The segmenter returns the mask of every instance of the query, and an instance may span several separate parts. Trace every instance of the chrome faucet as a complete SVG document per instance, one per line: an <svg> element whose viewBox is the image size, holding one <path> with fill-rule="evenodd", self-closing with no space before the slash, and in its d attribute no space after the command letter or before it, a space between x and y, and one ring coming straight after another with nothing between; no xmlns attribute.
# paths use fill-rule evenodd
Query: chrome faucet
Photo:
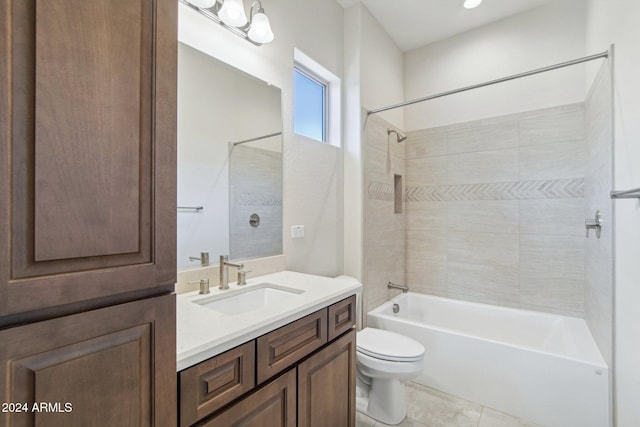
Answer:
<svg viewBox="0 0 640 427"><path fill-rule="evenodd" d="M403 293L407 293L409 290L408 286L395 284L389 281L387 285L388 288L391 289L397 289L402 290Z"/></svg>
<svg viewBox="0 0 640 427"><path fill-rule="evenodd" d="M229 266L238 268L240 270L244 269L244 264L240 264L232 263L228 261L228 255L220 255L219 272L220 270L219 276L220 280L219 281L219 289L224 290L228 289L229 285L228 268Z"/></svg>
<svg viewBox="0 0 640 427"><path fill-rule="evenodd" d="M200 257L191 257L190 255L189 260L192 261L199 261L202 267L203 266L208 266L209 264L209 253L207 252L201 252L201 253Z"/></svg>

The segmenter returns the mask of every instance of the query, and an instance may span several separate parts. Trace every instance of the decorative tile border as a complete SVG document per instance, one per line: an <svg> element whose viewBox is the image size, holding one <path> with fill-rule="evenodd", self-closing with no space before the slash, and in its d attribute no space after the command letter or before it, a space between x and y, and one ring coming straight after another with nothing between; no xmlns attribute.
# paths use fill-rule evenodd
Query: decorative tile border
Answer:
<svg viewBox="0 0 640 427"><path fill-rule="evenodd" d="M584 178L574 179L540 180L530 181L454 185L434 186L409 186L405 193L405 200L409 202L432 201L496 200L517 200L540 199L567 199L584 197ZM371 184L369 193L371 196Z"/></svg>
<svg viewBox="0 0 640 427"><path fill-rule="evenodd" d="M234 206L282 206L282 199L280 194L274 193L246 192L239 192L234 194Z"/></svg>
<svg viewBox="0 0 640 427"><path fill-rule="evenodd" d="M368 189L368 200L390 201L394 200L393 185L380 182L370 182Z"/></svg>

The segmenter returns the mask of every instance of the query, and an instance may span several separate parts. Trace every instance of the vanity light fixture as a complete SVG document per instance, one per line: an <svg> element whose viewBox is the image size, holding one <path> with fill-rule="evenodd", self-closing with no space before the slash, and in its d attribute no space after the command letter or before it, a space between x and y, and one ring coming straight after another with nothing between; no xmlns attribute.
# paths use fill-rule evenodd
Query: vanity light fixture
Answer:
<svg viewBox="0 0 640 427"><path fill-rule="evenodd" d="M483 0L465 0L464 5L465 8L467 9L471 9L476 7L480 5L482 1Z"/></svg>
<svg viewBox="0 0 640 427"><path fill-rule="evenodd" d="M222 22L229 26L238 28L246 25L248 21L247 17L245 13L244 6L242 0L224 0L220 9L219 10L218 15Z"/></svg>
<svg viewBox="0 0 640 427"><path fill-rule="evenodd" d="M274 37L269 20L265 13L260 0L255 0L252 4L250 10L250 19L247 19L244 7L243 0L180 0L180 2L190 7L239 36L258 46L272 41Z"/></svg>

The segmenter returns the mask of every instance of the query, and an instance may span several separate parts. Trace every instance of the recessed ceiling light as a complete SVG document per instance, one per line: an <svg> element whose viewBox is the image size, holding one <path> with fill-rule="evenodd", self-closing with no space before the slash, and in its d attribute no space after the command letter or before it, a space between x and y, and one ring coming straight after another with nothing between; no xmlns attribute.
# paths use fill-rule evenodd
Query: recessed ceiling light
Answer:
<svg viewBox="0 0 640 427"><path fill-rule="evenodd" d="M471 9L476 7L480 5L482 1L483 0L465 0L464 5L465 8L467 9Z"/></svg>

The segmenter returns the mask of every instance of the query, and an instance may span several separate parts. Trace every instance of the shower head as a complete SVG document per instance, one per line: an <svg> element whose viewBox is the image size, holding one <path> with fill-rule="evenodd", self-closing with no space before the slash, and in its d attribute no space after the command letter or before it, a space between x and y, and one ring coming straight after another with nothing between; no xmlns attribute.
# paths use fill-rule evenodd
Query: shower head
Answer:
<svg viewBox="0 0 640 427"><path fill-rule="evenodd" d="M396 135L396 142L399 143L400 143L406 140L407 138L407 136L403 133L394 129L389 128L387 131L388 135L392 134L390 133L395 133Z"/></svg>

